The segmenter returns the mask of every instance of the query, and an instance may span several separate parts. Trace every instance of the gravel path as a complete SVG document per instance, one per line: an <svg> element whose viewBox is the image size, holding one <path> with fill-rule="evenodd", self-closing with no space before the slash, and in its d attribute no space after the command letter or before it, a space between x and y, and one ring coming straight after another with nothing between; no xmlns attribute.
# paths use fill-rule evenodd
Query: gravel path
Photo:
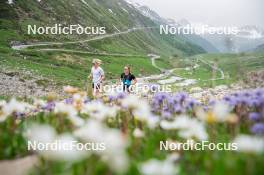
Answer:
<svg viewBox="0 0 264 175"><path fill-rule="evenodd" d="M159 28L157 27L139 27L137 28L132 28L125 31L119 32L116 33L103 35L88 39L76 41L64 42L46 42L30 44L26 44L16 45L12 46L13 49L18 50L27 49L25 48L40 46L47 46L60 45L75 44L82 43L86 43L92 41L103 40L101 39L109 38L121 35L126 34L140 30L146 30L155 28Z"/></svg>
<svg viewBox="0 0 264 175"><path fill-rule="evenodd" d="M207 80L205 81L210 81L211 80L212 81L217 80L221 80L225 79L225 75L223 70L220 68L210 64L209 62L202 59L202 56L197 56L197 60L209 66L213 69L220 72L221 73L221 77L220 78L216 78Z"/></svg>
<svg viewBox="0 0 264 175"><path fill-rule="evenodd" d="M34 156L28 156L24 158L13 160L0 161L0 174L3 175L24 175L28 174L29 170L36 166L38 161L37 156L33 155Z"/></svg>
<svg viewBox="0 0 264 175"><path fill-rule="evenodd" d="M33 75L33 73L28 71L25 72L21 71L13 71L2 69L0 69L0 96L4 96L25 97L41 97L46 96L49 92L53 92L57 94L63 95L61 91L55 84L52 80L48 80L44 78L39 76Z"/></svg>

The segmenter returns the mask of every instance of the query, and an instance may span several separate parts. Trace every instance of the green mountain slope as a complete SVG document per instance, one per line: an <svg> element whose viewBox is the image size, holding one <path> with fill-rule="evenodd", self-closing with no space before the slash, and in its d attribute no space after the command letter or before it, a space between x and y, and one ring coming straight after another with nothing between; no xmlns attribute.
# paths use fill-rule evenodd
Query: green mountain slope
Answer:
<svg viewBox="0 0 264 175"><path fill-rule="evenodd" d="M128 64L132 66L133 72L136 76L143 76L151 74L158 74L159 70L152 65L151 61L147 55L151 53L161 55L161 59L157 60L157 64L161 67L169 69L173 60L167 59L172 55L187 56L206 52L202 48L189 42L183 38L172 36L159 34L159 22L152 19L144 15L137 9L123 0L43 0L39 2L36 0L14 0L12 5L2 1L0 1L0 80L6 77L6 72L11 72L11 75L18 75L17 79L23 84L27 84L27 79L36 79L36 83L41 85L45 89L52 81L61 86L66 84L83 87L91 66L91 60L95 57L103 60L107 80L117 79L122 71L123 66ZM94 38L99 36L71 34L73 35L27 35L27 29L28 25L47 26L54 26L55 24L70 25L79 24L83 26L99 26L106 27L106 33L111 34L130 31L124 34L88 42L76 42L81 41ZM15 50L10 47L15 45L43 43L58 42L65 44L58 45L52 45L29 47L22 50ZM126 54L122 56L107 54ZM75 42L71 45L64 42ZM31 72L31 76L27 76L27 72ZM134 30L134 28L145 28L138 30ZM3 91L0 95L6 95ZM50 49L45 51L39 49Z"/></svg>
<svg viewBox="0 0 264 175"><path fill-rule="evenodd" d="M182 37L186 37L191 42L202 47L204 49L209 53L219 53L219 50L215 47L208 41L197 35L187 35Z"/></svg>
<svg viewBox="0 0 264 175"><path fill-rule="evenodd" d="M255 52L264 53L264 44L260 45L256 48L252 51Z"/></svg>
<svg viewBox="0 0 264 175"><path fill-rule="evenodd" d="M4 12L1 16L1 35L5 35L7 31L2 29L8 28L8 35L10 36L7 40L2 39L2 43L7 46L10 45L10 41L17 41L25 43L43 42L50 41L75 41L81 39L92 37L88 35L27 35L27 25L48 26L54 26L54 24L70 25L71 24L79 24L83 26L105 26L107 34L115 33L119 31L125 31L132 28L141 27L158 27L158 24L140 13L136 8L122 0L70 0L66 1L60 0L55 1L51 0L46 0L41 2L29 0L19 0L10 5L4 2L1 3L1 11L4 10ZM176 53L186 55L190 55L204 52L204 50L200 47L190 43L183 39L170 37L171 36L160 36L157 29L150 29L148 30L140 30L136 32L132 32L127 35L122 36L99 41L91 44L83 43L81 47L91 51L100 49L100 51L117 52L121 52L140 53L144 54L152 52L158 53L162 55L168 55Z"/></svg>

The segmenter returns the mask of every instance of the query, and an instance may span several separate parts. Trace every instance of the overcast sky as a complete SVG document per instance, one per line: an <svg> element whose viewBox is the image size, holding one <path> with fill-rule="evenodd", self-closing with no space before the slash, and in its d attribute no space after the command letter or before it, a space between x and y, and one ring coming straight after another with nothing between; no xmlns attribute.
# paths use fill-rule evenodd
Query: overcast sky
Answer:
<svg viewBox="0 0 264 175"><path fill-rule="evenodd" d="M259 25L264 27L264 0L134 0L134 1L148 6L152 9L159 13L162 17L171 18L176 20L180 20L183 18L196 23L203 23L220 26L230 26L253 25Z"/></svg>

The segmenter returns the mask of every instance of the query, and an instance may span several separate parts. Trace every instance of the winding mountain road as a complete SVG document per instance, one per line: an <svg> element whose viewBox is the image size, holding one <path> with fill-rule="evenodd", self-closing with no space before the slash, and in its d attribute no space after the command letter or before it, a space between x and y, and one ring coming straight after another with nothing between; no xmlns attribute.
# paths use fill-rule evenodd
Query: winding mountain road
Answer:
<svg viewBox="0 0 264 175"><path fill-rule="evenodd" d="M81 51L76 50L64 49L52 49L48 48L46 49L37 49L37 51L48 51L46 52L52 51L50 52L54 51L65 52L73 53L88 54L94 55L109 56L118 56L123 57L121 56L128 57L147 57L142 55L137 55L125 54L113 53L97 52Z"/></svg>
<svg viewBox="0 0 264 175"><path fill-rule="evenodd" d="M225 79L225 75L223 70L222 69L211 64L207 61L203 60L203 57L199 55L199 56L196 57L196 59L204 64L208 65L210 67L215 70L220 72L221 76L220 78L216 78L205 80L203 81L208 81L221 80Z"/></svg>
<svg viewBox="0 0 264 175"><path fill-rule="evenodd" d="M87 39L83 40L66 42L51 42L27 44L16 45L12 46L13 49L18 50L22 50L30 47L45 46L64 45L71 44L86 43L92 41L96 41L121 35L127 34L133 32L140 30L145 30L157 28L159 27L137 27L139 28L134 27L125 31L109 34L94 37L94 38ZM172 70L167 70L158 66L156 63L156 59L160 59L160 56L155 54L149 54L146 56L150 57L152 66L161 71L161 74L157 75L153 75L139 79L140 82L146 82L150 80L160 80L169 76L173 75L174 70L178 69L180 68L170 69ZM142 57L142 55L121 54L115 53L107 53L103 52L101 53L97 52L81 51L66 49L60 49L46 48L44 49L36 49L34 50L41 51L53 51L68 52L75 53L92 54L96 55L115 56L138 57ZM207 81L215 80L224 79L225 77L223 70L213 65L202 59L202 56L197 56L197 60L209 66L213 69L219 71L221 74L221 78L206 80Z"/></svg>
<svg viewBox="0 0 264 175"><path fill-rule="evenodd" d="M113 37L120 35L126 34L140 30L145 30L157 28L158 27L140 27L136 28L132 28L125 31L109 34L98 36L97 36L93 38L82 40L77 41L63 42L44 42L40 43L26 44L16 45L12 46L13 49L18 50L27 49L25 48L40 46L46 46L61 45L74 44L83 43L87 43L87 42L100 40Z"/></svg>

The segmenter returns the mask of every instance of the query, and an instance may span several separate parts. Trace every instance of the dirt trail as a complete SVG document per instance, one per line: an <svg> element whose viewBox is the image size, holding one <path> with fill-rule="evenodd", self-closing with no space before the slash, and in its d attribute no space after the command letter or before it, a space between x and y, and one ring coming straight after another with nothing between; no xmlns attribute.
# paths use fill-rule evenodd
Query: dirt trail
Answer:
<svg viewBox="0 0 264 175"><path fill-rule="evenodd" d="M19 159L14 160L0 161L0 174L5 175L24 175L28 174L28 171L34 167L35 166L36 166L38 161L37 156L33 155L34 156L29 156Z"/></svg>
<svg viewBox="0 0 264 175"><path fill-rule="evenodd" d="M49 49L39 49L36 51L48 51L46 52L52 51L50 52L54 51L65 52L73 53L88 54L96 55L107 56L111 56L126 57L145 57L147 56L137 55L126 54L112 53L101 53L97 52L81 51L76 50L64 49L53 49L47 48Z"/></svg>
<svg viewBox="0 0 264 175"><path fill-rule="evenodd" d="M15 45L11 47L16 50L20 50L25 49L30 47L43 46L61 45L73 44L84 43L92 41L95 41L107 38L115 37L116 36L125 34L133 32L140 30L144 30L158 28L156 27L140 27L136 28L132 28L125 31L119 32L116 33L103 35L88 39L76 41L64 42L46 42L30 44L27 44Z"/></svg>
<svg viewBox="0 0 264 175"><path fill-rule="evenodd" d="M84 43L92 41L101 40L107 38L115 37L116 36L125 34L139 30L145 30L154 28L158 28L156 27L140 27L136 28L132 28L125 31L120 32L120 31L116 33L103 35L101 36L96 36L96 37L84 40L75 41L69 42L57 42L37 43L24 45L20 45L12 46L12 48L16 50L20 50L25 49L30 47L41 46L63 45L72 44ZM138 78L138 82L144 84L149 82L149 80L161 80L165 83L165 84L170 84L184 78L178 77L171 77L170 79L169 77L173 75L174 70L178 69L178 68L167 70L158 66L156 63L156 59L160 59L160 56L155 54L149 54L148 57L150 57L152 66L161 71L161 74L157 75L153 75L146 77ZM114 53L100 53L84 51L80 51L65 49L57 49L47 48L45 49L35 49L38 51L55 51L68 52L90 54L100 55L113 56L123 56L132 57L137 56L143 57L139 55L122 54ZM224 72L219 68L212 65L206 61L202 59L202 56L197 56L197 61L199 61L210 66L213 70L214 69L221 72L221 78L206 80L203 81L211 81L215 80L224 79L225 77ZM161 79L168 78L169 78L168 81L168 83L166 83L167 81ZM186 82L189 79L185 79ZM191 81L195 81L197 80L193 80Z"/></svg>
<svg viewBox="0 0 264 175"><path fill-rule="evenodd" d="M213 69L220 72L221 73L221 77L219 78L212 78L214 79L205 80L203 81L208 81L221 80L225 79L225 75L223 70L220 68L210 64L209 62L202 59L204 57L200 56L197 56L197 60L209 66Z"/></svg>

